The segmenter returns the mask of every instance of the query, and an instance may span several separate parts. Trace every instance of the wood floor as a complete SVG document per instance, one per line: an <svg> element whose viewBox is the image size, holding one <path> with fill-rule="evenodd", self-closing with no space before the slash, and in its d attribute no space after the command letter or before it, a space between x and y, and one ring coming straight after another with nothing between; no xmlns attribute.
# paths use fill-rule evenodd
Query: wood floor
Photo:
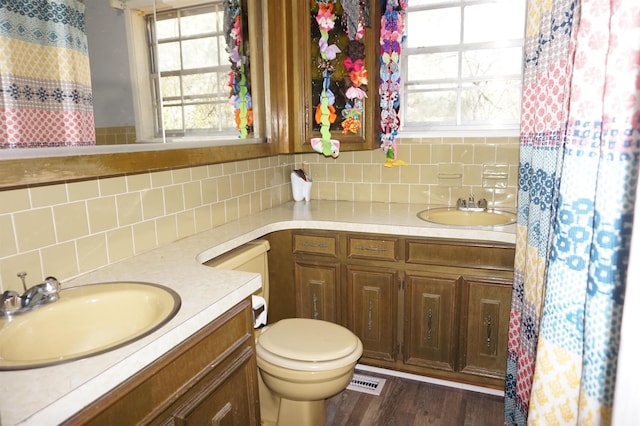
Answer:
<svg viewBox="0 0 640 426"><path fill-rule="evenodd" d="M367 371L360 373L371 376L382 377L386 379L381 395L377 396L350 390L346 390L328 400L326 404L326 426L342 425L347 426L415 426L419 425L440 426L498 426L503 424L503 397L475 392L372 373Z"/></svg>

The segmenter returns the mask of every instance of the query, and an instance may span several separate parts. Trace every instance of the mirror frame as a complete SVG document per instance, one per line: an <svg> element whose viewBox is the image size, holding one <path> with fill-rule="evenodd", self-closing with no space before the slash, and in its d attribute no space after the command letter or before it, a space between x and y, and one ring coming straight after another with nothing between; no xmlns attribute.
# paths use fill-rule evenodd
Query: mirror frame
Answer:
<svg viewBox="0 0 640 426"><path fill-rule="evenodd" d="M75 155L28 158L0 159L0 190L13 189L47 184L60 183L156 171L197 166L276 155L276 145L271 143L250 144L170 149L133 152L110 152L97 154Z"/></svg>

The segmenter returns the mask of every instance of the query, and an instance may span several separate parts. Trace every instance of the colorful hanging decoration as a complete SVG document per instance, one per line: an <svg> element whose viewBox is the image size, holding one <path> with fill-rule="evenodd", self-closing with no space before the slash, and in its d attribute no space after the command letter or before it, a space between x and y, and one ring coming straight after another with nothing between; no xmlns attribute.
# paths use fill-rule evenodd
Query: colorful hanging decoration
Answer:
<svg viewBox="0 0 640 426"><path fill-rule="evenodd" d="M319 102L316 109L315 118L317 124L320 124L320 130L321 138L312 138L311 143L313 149L321 154L335 158L339 155L340 142L331 138L330 125L335 122L337 116L334 105L335 101L335 96L329 88L331 81L331 76L335 70L335 66L332 61L336 59L336 55L342 51L334 44L329 44L329 32L334 29L336 18L334 11L336 0L316 0L318 7L316 19L320 32L319 46L320 56L318 63L318 69L321 71L323 79L321 92Z"/></svg>
<svg viewBox="0 0 640 426"><path fill-rule="evenodd" d="M365 46L361 40L364 36L366 27L370 27L369 0L342 0L341 4L343 8L342 24L349 39L349 43L345 53L346 57L342 62L349 79L345 78L346 88L345 95L348 100L342 112L343 120L341 124L344 134L359 132L364 112L364 100L367 96L368 74L364 64L365 54Z"/></svg>
<svg viewBox="0 0 640 426"><path fill-rule="evenodd" d="M402 45L404 38L404 20L408 0L387 0L381 20L381 27L380 42L381 46L380 69L380 85L379 89L381 116L380 124L381 128L381 147L386 155L385 167L391 167L395 165L405 165L405 162L397 158L397 147L395 139L400 127L399 109L400 75L400 57Z"/></svg>
<svg viewBox="0 0 640 426"><path fill-rule="evenodd" d="M236 126L240 132L239 138L245 139L252 130L253 119L252 100L250 91L249 70L249 64L247 52L248 48L244 42L243 31L243 15L240 0L225 0L224 5L224 23L225 38L231 64L231 71L229 72L230 104L234 106Z"/></svg>

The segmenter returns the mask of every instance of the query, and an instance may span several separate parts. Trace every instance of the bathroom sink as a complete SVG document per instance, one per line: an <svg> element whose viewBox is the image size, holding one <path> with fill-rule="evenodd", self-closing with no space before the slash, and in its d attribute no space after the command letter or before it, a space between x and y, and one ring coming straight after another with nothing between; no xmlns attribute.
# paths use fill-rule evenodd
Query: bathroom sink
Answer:
<svg viewBox="0 0 640 426"><path fill-rule="evenodd" d="M141 338L158 329L175 316L181 305L180 296L171 289L154 284L138 282L114 282L93 284L61 290L59 300L28 312L0 319L0 370L16 370L42 367L84 358L106 352L125 345Z"/></svg>
<svg viewBox="0 0 640 426"><path fill-rule="evenodd" d="M515 223L517 219L516 215L510 212L494 209L474 211L472 210L460 210L455 207L443 207L424 210L416 214L419 218L426 221L445 225L464 226L501 226Z"/></svg>

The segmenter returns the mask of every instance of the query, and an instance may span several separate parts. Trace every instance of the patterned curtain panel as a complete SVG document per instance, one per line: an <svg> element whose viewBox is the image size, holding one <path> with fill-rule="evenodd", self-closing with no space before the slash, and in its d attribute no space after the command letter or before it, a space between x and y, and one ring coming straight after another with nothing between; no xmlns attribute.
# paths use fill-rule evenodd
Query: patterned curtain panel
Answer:
<svg viewBox="0 0 640 426"><path fill-rule="evenodd" d="M95 145L95 132L89 62L83 3L77 0L0 0L0 148L50 147L63 146Z"/></svg>
<svg viewBox="0 0 640 426"><path fill-rule="evenodd" d="M558 183L561 170L569 107L570 81L573 65L571 60L576 1L566 0L552 2L531 0L528 5L525 45L520 147L520 159L516 258L514 268L514 282L509 330L507 366L505 389L505 424L516 425L526 424L542 310L550 242L552 234L551 225L556 203Z"/></svg>
<svg viewBox="0 0 640 426"><path fill-rule="evenodd" d="M527 73L523 108L521 158L518 240L505 395L505 424L610 424L633 217L640 150L640 3L636 0L564 0L546 1L531 0L529 9L527 41ZM531 126L540 126L553 133L554 127L546 128L550 122L557 123L557 143L544 143L546 135L535 132L536 142L529 141ZM529 90L533 77L540 84ZM543 215L543 199L550 203ZM532 60L538 70L529 70ZM542 67L538 57L547 58Z"/></svg>

